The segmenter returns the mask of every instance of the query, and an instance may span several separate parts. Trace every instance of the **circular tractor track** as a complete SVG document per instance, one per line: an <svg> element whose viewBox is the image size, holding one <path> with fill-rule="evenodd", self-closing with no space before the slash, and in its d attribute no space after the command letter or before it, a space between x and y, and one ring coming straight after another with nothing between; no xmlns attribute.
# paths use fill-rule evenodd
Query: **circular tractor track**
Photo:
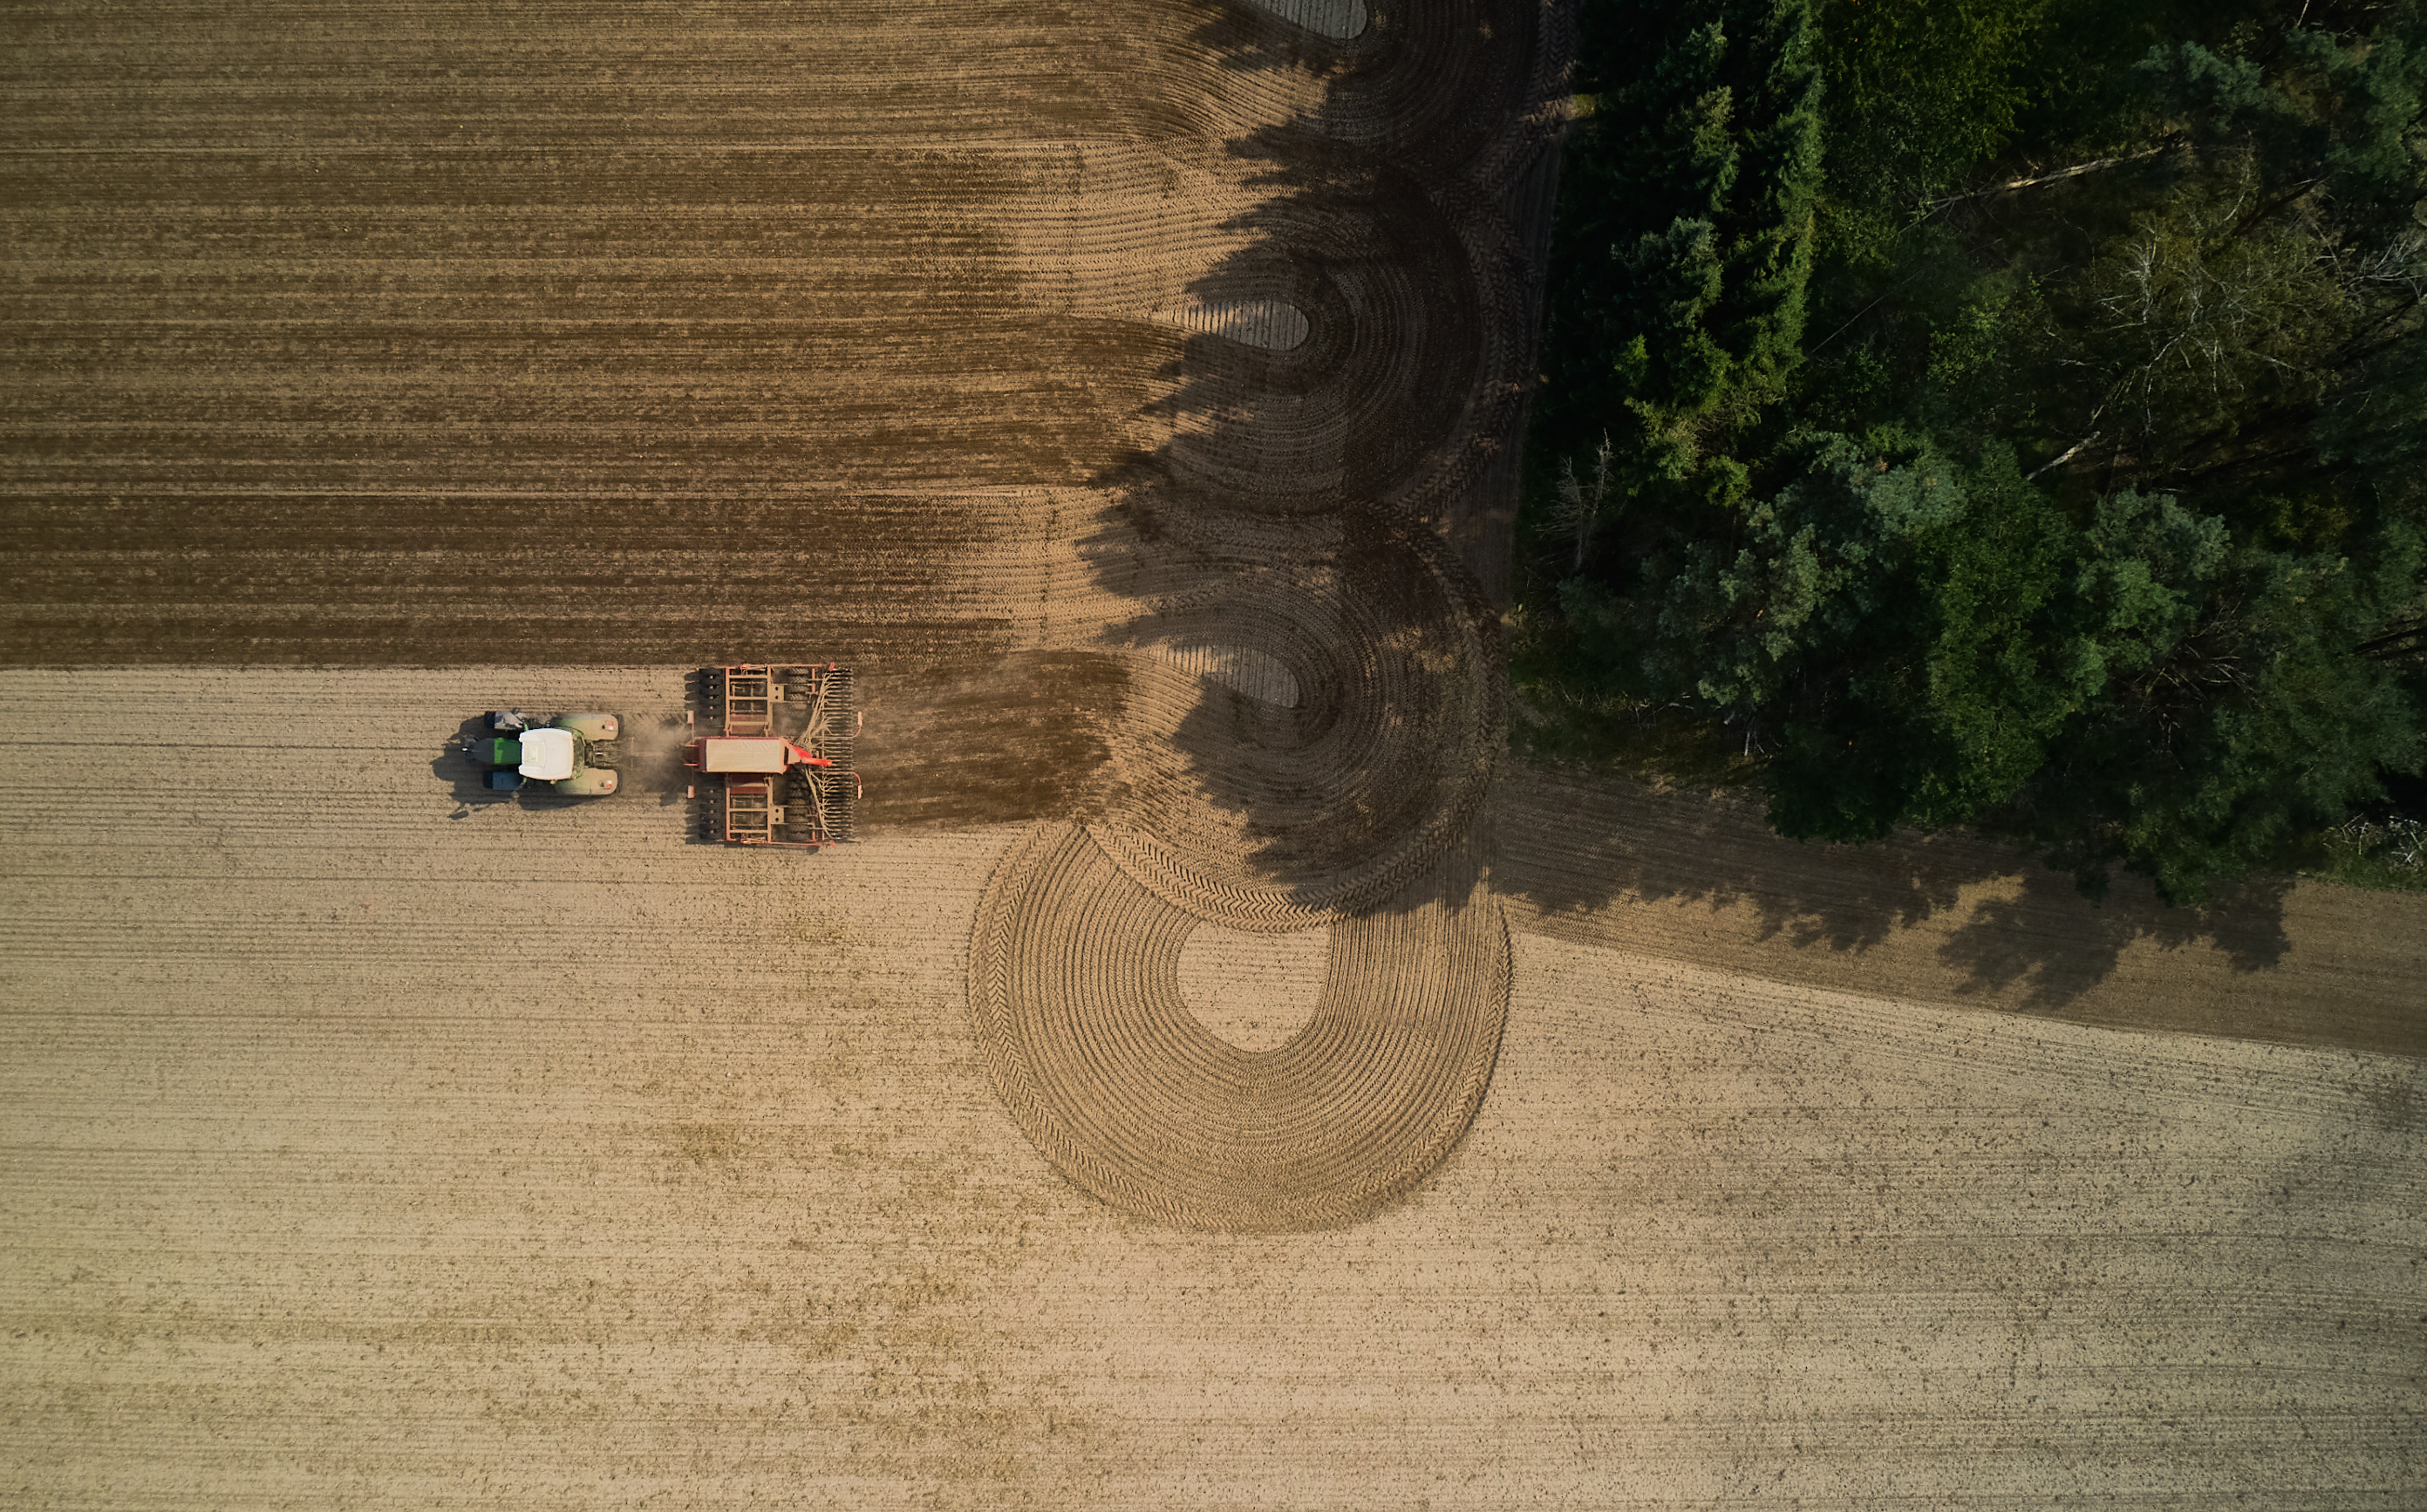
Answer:
<svg viewBox="0 0 2427 1512"><path fill-rule="evenodd" d="M1502 740L1505 705L1494 614L1430 530L1379 512L1359 510L1330 527L1320 548L1311 524L1295 531L1307 545L1296 559L1205 569L1214 580L1203 592L1164 603L1141 624L1156 643L1204 645L1264 659L1288 675L1294 705L1258 698L1165 657L1135 658L1122 723L1108 737L1127 799L1095 829L1099 844L1140 886L1180 910L1241 930L1290 930L1343 916L1394 892L1466 830L1480 801Z"/></svg>
<svg viewBox="0 0 2427 1512"><path fill-rule="evenodd" d="M1409 174L1367 164L1343 172L1341 181L1276 198L1242 219L1258 239L1194 290L1199 298L1252 297L1284 301L1306 316L1306 339L1284 350L1264 350L1210 334L1190 339L1183 356L1184 383L1169 403L1177 431L1165 449L1161 470L1174 493L1211 507L1279 514L1322 512L1403 487L1460 430L1490 345L1485 331L1507 298L1475 265L1459 227Z"/></svg>
<svg viewBox="0 0 2427 1512"><path fill-rule="evenodd" d="M1130 115L1142 134L1223 134L1219 122L1249 119L1235 98L1245 89L1260 102L1282 97L1292 80L1309 78L1322 86L1295 123L1346 146L1383 154L1436 178L1455 174L1496 185L1523 155L1548 143L1556 133L1556 106L1566 94L1566 8L1534 0L1369 0L1361 28L1302 24L1288 18L1289 0L1184 0L1157 24L1165 36L1185 33L1188 63L1140 72L1157 79L1150 100L1132 103Z"/></svg>
<svg viewBox="0 0 2427 1512"><path fill-rule="evenodd" d="M1081 828L1049 823L1025 834L999 866L981 904L971 947L969 1002L992 1080L1013 1118L1046 1158L1079 1187L1132 1213L1195 1229L1269 1232L1319 1227L1361 1219L1413 1186L1449 1152L1473 1118L1488 1084L1507 1011L1510 949L1501 910L1481 888L1468 847L1442 855L1382 907L1332 926L1324 987L1310 1023L1276 1049L1248 1051L1216 1037L1192 1016L1179 991L1180 956L1197 919L1140 886Z"/></svg>
<svg viewBox="0 0 2427 1512"><path fill-rule="evenodd" d="M1501 482L1529 381L1530 264L1510 237L1508 198L1558 129L1565 10L1543 0L1483 0L1458 8L1375 0L1360 31L1334 8L1182 0L1144 19L1160 38L1185 29L1192 64L1142 95L1130 118L1169 172L1142 160L1118 170L1126 212L1097 229L1105 247L1069 289L1153 322L1176 385L1148 406L1162 443L1094 479L1119 499L1083 550L1096 593L1131 607L1095 645L1130 651L1120 717L1104 732L1108 805L1090 824L1048 823L1013 846L981 902L969 963L972 1014L997 1091L1034 1145L1078 1186L1130 1212L1190 1227L1240 1231L1299 1229L1356 1220L1410 1188L1452 1148L1480 1105L1507 1014L1509 959L1506 924L1480 885L1472 825L1505 730L1497 613L1433 527L1475 515L1478 482ZM1275 935L1325 928L1323 984L1305 1026L1270 1049L1227 1043L1188 1011L1179 973L1192 933L1206 923ZM1232 189L1216 266L1172 290L1116 256L1189 173ZM1249 167L1244 182L1201 156L1214 143ZM1236 112L1267 122L1240 133L1219 127ZM1266 197L1241 216L1241 187Z"/></svg>
<svg viewBox="0 0 2427 1512"><path fill-rule="evenodd" d="M1527 335L1536 301L1533 272L1504 215L1480 196L1455 185L1437 197L1458 230L1484 314L1465 407L1453 430L1426 455L1425 463L1398 486L1376 491L1378 499L1416 519L1431 521L1460 512L1459 497L1484 476L1506 465L1507 438L1522 431L1524 404L1533 386L1534 352Z"/></svg>
<svg viewBox="0 0 2427 1512"><path fill-rule="evenodd" d="M1561 29L1564 9L1535 0L1477 0L1451 6L1433 0L1373 0L1368 26L1357 37L1343 41L1309 39L1300 44L1303 57L1331 86L1315 122L1326 134L1377 152L1435 177L1456 173L1480 184L1497 184L1521 158L1551 141L1557 128L1543 107L1565 93L1564 65L1570 50Z"/></svg>

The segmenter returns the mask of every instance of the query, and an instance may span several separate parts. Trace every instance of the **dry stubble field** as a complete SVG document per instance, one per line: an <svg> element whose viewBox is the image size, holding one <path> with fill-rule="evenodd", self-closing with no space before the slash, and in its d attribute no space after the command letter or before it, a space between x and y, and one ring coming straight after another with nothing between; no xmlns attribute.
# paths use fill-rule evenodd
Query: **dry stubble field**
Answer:
<svg viewBox="0 0 2427 1512"><path fill-rule="evenodd" d="M20 8L8 17L5 625L6 790L3 1491L23 1505L2044 1506L2409 1506L2421 1498L2420 908L2305 886L2192 918L2129 895L2097 913L1991 852L1956 841L1808 853L1729 810L1500 769L1494 640L1531 284L1558 104L1559 7L1199 3L1083 7ZM667 757L686 663L836 656L865 669L869 839L816 858L695 845ZM630 789L588 806L481 802L443 747L465 714L508 703L619 708L639 727Z"/></svg>

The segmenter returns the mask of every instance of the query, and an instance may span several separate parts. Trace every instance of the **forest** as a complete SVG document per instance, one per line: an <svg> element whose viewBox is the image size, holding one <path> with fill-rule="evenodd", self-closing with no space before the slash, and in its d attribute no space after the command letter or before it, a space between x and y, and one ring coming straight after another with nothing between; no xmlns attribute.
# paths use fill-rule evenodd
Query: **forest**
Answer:
<svg viewBox="0 0 2427 1512"><path fill-rule="evenodd" d="M1778 831L1845 843L1955 825L2008 837L2099 896L2119 867L2189 905L2252 872L2306 870L2381 886L2420 886L2427 751L2426 483L2427 35L2419 0L1582 0L1575 126L1564 151L1528 452L1512 651L1522 751L1675 781L1757 785Z"/></svg>

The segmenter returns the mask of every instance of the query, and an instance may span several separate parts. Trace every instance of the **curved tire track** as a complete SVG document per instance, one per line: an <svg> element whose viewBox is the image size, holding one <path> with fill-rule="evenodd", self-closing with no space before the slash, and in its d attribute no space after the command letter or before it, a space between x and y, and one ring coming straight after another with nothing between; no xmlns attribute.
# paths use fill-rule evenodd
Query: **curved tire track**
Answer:
<svg viewBox="0 0 2427 1512"><path fill-rule="evenodd" d="M1277 1049L1249 1052L1217 1038L1193 1016L1179 994L1179 958L1197 918L1137 886L1081 828L1052 823L1029 831L999 866L978 912L969 997L992 1081L1016 1121L1050 1162L1081 1187L1121 1209L1186 1227L1232 1231L1298 1230L1367 1217L1418 1182L1458 1142L1481 1101L1499 1046L1507 1006L1510 951L1501 909L1481 888L1469 854L1445 854L1388 905L1335 924L1323 993L1311 1023Z"/></svg>
<svg viewBox="0 0 2427 1512"><path fill-rule="evenodd" d="M1107 637L1134 650L1121 719L1105 735L1119 798L1097 823L1032 830L990 880L972 940L969 1001L996 1086L1023 1131L1076 1184L1122 1209L1184 1227L1238 1230L1298 1229L1362 1217L1412 1185L1452 1147L1479 1106L1506 1016L1508 952L1499 908L1481 893L1469 834L1502 739L1505 702L1494 610L1434 529L1462 507L1516 431L1524 397L1530 272L1508 230L1506 196L1528 148L1546 141L1537 110L1555 62L1539 3L1378 8L1359 37L1327 40L1246 6L1197 36L1274 90L1282 66L1327 79L1324 104L1235 145L1281 191L1219 230L1252 238L1186 290L1205 305L1273 300L1305 315L1306 339L1280 349L1204 332L1182 343L1161 450L1103 481L1126 485L1128 523L1095 545L1103 578L1149 609ZM1188 1013L1177 987L1181 949L1198 921L1271 934L1331 926L1326 983L1312 1021L1279 1049L1254 1053L1220 1041ZM1295 701L1260 699L1153 647L1206 645L1279 667ZM1123 248L1146 234L1135 222L1103 228Z"/></svg>
<svg viewBox="0 0 2427 1512"><path fill-rule="evenodd" d="M1293 929L1374 904L1402 886L1465 830L1481 800L1501 740L1505 716L1496 619L1430 531L1387 515L1353 511L1325 554L1238 571L1200 597L1165 607L1139 626L1154 638L1221 642L1272 658L1293 675L1298 703L1290 708L1219 688L1160 658L1132 671L1123 726L1111 739L1128 800L1099 828L1099 841L1139 884L1174 905L1237 929Z"/></svg>

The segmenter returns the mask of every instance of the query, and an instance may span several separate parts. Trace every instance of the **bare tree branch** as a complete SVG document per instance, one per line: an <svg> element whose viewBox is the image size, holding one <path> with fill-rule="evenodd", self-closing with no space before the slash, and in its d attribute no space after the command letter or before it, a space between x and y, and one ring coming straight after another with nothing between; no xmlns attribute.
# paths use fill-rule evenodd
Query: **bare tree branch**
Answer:
<svg viewBox="0 0 2427 1512"><path fill-rule="evenodd" d="M2179 137L2171 137L2158 144L2138 153L2089 161L2051 171L1993 184L1930 203L1932 210L1969 200L2040 187L2158 156L2179 144Z"/></svg>

